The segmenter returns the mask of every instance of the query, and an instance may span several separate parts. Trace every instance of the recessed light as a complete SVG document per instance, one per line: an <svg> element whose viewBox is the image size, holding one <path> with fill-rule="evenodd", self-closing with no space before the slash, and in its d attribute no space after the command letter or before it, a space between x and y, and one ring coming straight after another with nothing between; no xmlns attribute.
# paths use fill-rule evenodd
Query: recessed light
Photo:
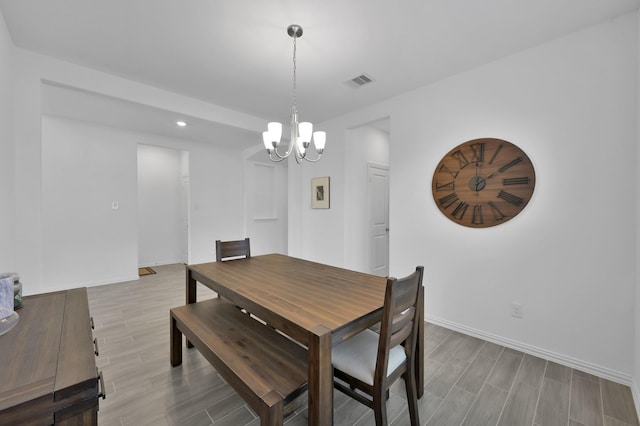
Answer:
<svg viewBox="0 0 640 426"><path fill-rule="evenodd" d="M184 121L177 121L176 124L180 127L184 127L188 124Z"/></svg>

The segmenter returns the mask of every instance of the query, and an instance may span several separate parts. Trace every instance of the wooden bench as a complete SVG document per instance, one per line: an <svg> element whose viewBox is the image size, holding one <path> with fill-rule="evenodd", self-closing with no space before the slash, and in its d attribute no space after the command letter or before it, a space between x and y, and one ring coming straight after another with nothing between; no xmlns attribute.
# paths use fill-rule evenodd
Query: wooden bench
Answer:
<svg viewBox="0 0 640 426"><path fill-rule="evenodd" d="M306 349L241 311L231 304L220 299L211 299L171 309L170 314L171 365L175 367L182 363L182 334L207 359L222 377L246 402L259 415L262 426L283 424L284 406L305 391L308 385L308 357Z"/></svg>

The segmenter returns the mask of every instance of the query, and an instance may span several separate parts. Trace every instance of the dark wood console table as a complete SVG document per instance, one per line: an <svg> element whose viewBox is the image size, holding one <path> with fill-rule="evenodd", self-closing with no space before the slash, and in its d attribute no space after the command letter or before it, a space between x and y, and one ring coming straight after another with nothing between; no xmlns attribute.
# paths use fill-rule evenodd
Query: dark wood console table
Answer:
<svg viewBox="0 0 640 426"><path fill-rule="evenodd" d="M23 308L17 311L20 316L19 323L11 330L0 336L0 424L59 425L96 425L99 393L99 375L96 368L95 357L98 351L92 335L86 288L29 296L23 298Z"/></svg>

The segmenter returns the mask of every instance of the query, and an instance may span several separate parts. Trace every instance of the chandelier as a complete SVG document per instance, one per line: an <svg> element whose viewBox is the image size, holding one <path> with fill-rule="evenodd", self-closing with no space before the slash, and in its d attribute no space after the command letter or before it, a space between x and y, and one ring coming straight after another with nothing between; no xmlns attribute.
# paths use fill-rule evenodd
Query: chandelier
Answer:
<svg viewBox="0 0 640 426"><path fill-rule="evenodd" d="M324 150L326 139L326 133L322 131L313 132L313 124L309 122L299 122L296 104L296 40L304 34L302 27L295 25L291 25L286 29L289 36L293 38L293 105L291 109L291 136L287 151L284 154L278 151L282 135L282 123L276 122L268 122L267 131L263 132L263 142L271 161L278 162L287 158L293 153L296 161L299 165L304 160L311 162L315 162L320 159ZM316 154L314 159L307 156L308 150L311 144L312 136Z"/></svg>

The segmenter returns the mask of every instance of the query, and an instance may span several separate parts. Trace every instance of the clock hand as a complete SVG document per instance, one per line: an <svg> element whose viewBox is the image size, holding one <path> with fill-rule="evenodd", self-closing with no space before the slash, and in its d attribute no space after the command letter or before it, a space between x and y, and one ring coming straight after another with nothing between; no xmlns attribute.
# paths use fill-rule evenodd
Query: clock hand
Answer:
<svg viewBox="0 0 640 426"><path fill-rule="evenodd" d="M517 157L517 158L499 168L499 169L487 177L487 179L491 178L497 175L498 174L503 172L522 161L524 159L521 157Z"/></svg>

